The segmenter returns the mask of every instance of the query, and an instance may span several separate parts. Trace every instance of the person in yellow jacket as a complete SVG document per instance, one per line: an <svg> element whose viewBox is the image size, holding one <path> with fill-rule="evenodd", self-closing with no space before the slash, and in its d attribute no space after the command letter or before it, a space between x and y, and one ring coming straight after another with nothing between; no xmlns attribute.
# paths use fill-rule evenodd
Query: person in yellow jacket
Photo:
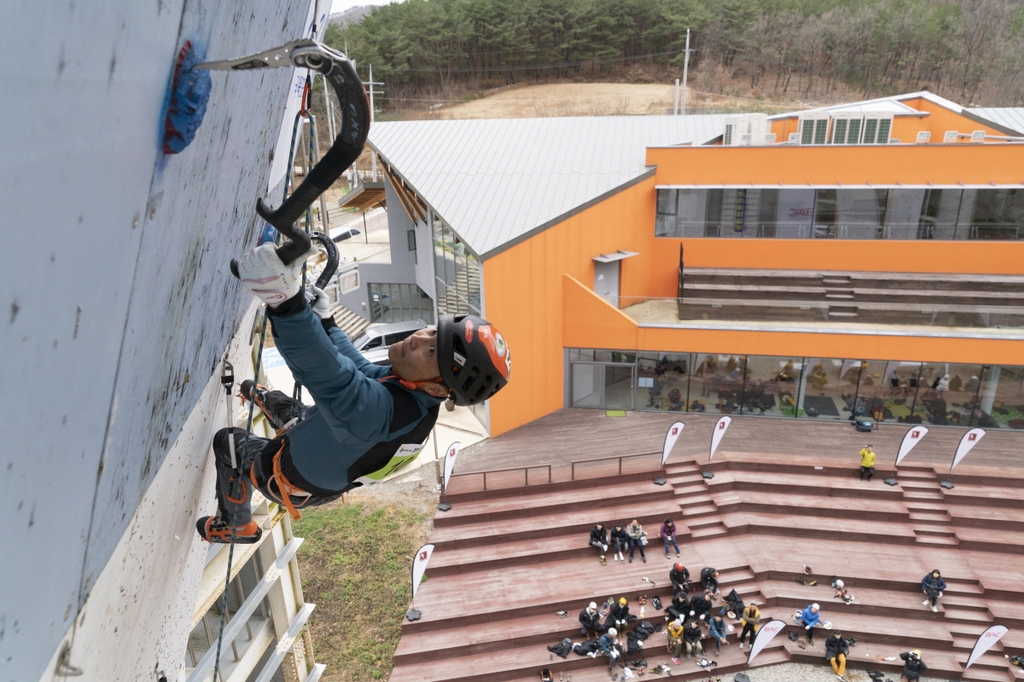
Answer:
<svg viewBox="0 0 1024 682"><path fill-rule="evenodd" d="M668 624L667 631L667 647L672 654L672 659L674 663L679 664L681 657L683 645L683 632L684 630L681 618L672 621Z"/></svg>
<svg viewBox="0 0 1024 682"><path fill-rule="evenodd" d="M869 444L859 452L861 458L860 475L860 480L865 480L870 481L874 474L874 468L876 461L876 454L870 444Z"/></svg>
<svg viewBox="0 0 1024 682"><path fill-rule="evenodd" d="M749 635L750 646L752 646L755 638L755 634L759 627L758 623L761 616L760 612L756 604L752 602L742 611L742 630L739 639L739 649L743 651L745 638Z"/></svg>

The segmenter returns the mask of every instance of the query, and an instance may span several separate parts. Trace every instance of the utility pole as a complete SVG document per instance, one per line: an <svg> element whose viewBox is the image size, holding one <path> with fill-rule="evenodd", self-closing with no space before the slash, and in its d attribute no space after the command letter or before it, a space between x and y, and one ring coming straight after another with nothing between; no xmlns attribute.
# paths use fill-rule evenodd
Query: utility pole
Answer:
<svg viewBox="0 0 1024 682"><path fill-rule="evenodd" d="M374 99L376 92L376 86L383 86L384 82L374 82L373 77L372 64L368 66L369 72L368 80L365 84L368 88L370 108L370 118L371 130L375 119L375 108ZM376 153L371 153L371 169L372 181L377 182L377 164ZM383 94L382 90L379 94Z"/></svg>
<svg viewBox="0 0 1024 682"><path fill-rule="evenodd" d="M690 50L689 46L690 42L690 30L688 27L686 35L686 41L684 61L684 66L682 83L681 104L680 108L683 115L686 115L686 99L687 89L688 63L690 54Z"/></svg>

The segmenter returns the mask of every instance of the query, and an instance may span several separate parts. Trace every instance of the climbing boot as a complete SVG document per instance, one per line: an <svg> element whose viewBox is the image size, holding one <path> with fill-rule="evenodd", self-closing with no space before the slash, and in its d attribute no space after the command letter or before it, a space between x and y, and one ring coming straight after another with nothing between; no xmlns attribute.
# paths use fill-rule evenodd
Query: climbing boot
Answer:
<svg viewBox="0 0 1024 682"><path fill-rule="evenodd" d="M254 520L243 526L235 527L232 535L232 527L225 521L217 516L207 516L199 519L196 523L197 531L203 540L213 543L229 544L233 541L238 544L253 544L259 541L262 535L262 529Z"/></svg>
<svg viewBox="0 0 1024 682"><path fill-rule="evenodd" d="M252 401L262 412L270 424L274 429L280 429L281 425L277 424L266 404L266 397L269 392L267 388L258 384L251 380L247 379L241 382L239 396L244 400Z"/></svg>

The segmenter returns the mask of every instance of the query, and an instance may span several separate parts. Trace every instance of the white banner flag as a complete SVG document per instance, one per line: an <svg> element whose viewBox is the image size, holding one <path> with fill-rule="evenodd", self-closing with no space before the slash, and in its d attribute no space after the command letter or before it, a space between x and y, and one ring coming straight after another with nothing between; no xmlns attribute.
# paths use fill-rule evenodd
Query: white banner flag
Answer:
<svg viewBox="0 0 1024 682"><path fill-rule="evenodd" d="M713 432L709 455L709 461L711 460L725 433L731 421L731 417L727 416L723 416L718 421Z"/></svg>
<svg viewBox="0 0 1024 682"><path fill-rule="evenodd" d="M975 428L968 431L962 438L957 448L951 467L950 471L967 455L986 433L986 431L980 428Z"/></svg>
<svg viewBox="0 0 1024 682"><path fill-rule="evenodd" d="M434 544L424 544L417 552L412 567L412 593L414 600L428 563L432 555L434 548Z"/></svg>
<svg viewBox="0 0 1024 682"><path fill-rule="evenodd" d="M684 423L680 422L676 422L671 425L666 434L663 449L663 455L661 465L664 468L671 450L676 442L684 427Z"/></svg>
<svg viewBox="0 0 1024 682"><path fill-rule="evenodd" d="M453 471L455 462L461 442L456 441L451 444L446 451L444 462L443 477L443 488L446 492L449 480Z"/></svg>
<svg viewBox="0 0 1024 682"><path fill-rule="evenodd" d="M929 431L928 427L921 426L917 426L910 429L905 435L901 443L895 463L897 467L901 461L921 440Z"/></svg>
<svg viewBox="0 0 1024 682"><path fill-rule="evenodd" d="M776 619L761 625L757 632L751 645L749 655L746 664L749 666L757 655L761 652L770 641L785 628L786 624L784 621Z"/></svg>
<svg viewBox="0 0 1024 682"><path fill-rule="evenodd" d="M980 635L965 666L965 671L970 666L996 643L1009 631L1007 627L1000 625L993 625Z"/></svg>

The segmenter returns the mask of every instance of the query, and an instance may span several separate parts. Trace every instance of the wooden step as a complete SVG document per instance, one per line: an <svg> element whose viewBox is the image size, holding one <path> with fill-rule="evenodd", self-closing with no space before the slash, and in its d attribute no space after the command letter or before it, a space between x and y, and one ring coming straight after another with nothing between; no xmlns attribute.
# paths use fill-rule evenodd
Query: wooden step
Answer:
<svg viewBox="0 0 1024 682"><path fill-rule="evenodd" d="M672 498L672 489L666 486L657 486L650 482L638 482L568 490L524 492L516 498L516 505L509 505L499 499L461 500L452 502L452 510L435 517L435 527L449 526L488 518L493 519L509 519L588 509L598 512L601 508L607 506L610 499L624 499L641 495L647 500Z"/></svg>
<svg viewBox="0 0 1024 682"><path fill-rule="evenodd" d="M949 525L951 522L951 517L946 512L913 512L909 514L909 520L913 523L936 524Z"/></svg>

